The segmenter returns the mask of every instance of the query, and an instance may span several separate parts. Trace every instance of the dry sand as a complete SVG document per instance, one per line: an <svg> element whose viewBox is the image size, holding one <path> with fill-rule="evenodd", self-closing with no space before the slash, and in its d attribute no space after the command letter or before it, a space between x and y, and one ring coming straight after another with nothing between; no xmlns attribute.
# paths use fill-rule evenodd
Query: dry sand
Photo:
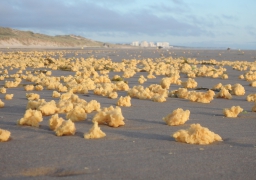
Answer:
<svg viewBox="0 0 256 180"><path fill-rule="evenodd" d="M233 96L232 100L220 99L215 99L209 104L196 103L183 99L169 97L165 103L159 103L148 100L131 99L132 107L122 107L122 111L125 118L125 126L114 128L106 126L100 126L101 130L107 134L105 138L94 140L87 140L83 138L83 134L89 131L92 125L91 119L95 113L89 114L86 121L76 122L77 133L73 136L58 137L48 128L48 120L51 116L44 116L44 120L38 128L16 125L17 120L23 116L27 105L26 92L23 87L7 89L8 93L14 94L13 100L5 101L5 107L0 109L0 128L11 131L11 140L0 144L0 179L56 179L60 177L68 179L179 179L256 179L256 113L251 111L254 102L246 102L246 95L256 93L255 88L250 86L248 82L237 77L244 72L234 70L230 67L226 67L229 79L197 77L198 87L210 88L217 83L228 84L241 83L245 88L247 93L243 96ZM256 58L256 51L241 51L233 50L229 51L223 50L187 50L172 49L168 50L138 49L89 49L91 53L78 54L77 57L88 57L93 54L95 58L107 57L120 62L123 58L130 59L155 58L172 56L177 57L189 57L204 60L214 59L219 60L237 60L254 62ZM170 136L179 129L187 129L192 123L198 123L223 137L223 142L219 142L208 145L193 145L177 142ZM191 113L189 121L180 126L169 126L165 124L162 118L177 108L189 109ZM101 107L107 107L111 105L115 105L117 100L95 95L91 91L86 95L79 95L79 97L89 101L94 99L101 103ZM241 113L238 118L225 118L222 113L223 108L234 106L240 105L247 113ZM52 100L52 90L44 90L42 91L32 91L40 94L41 98L47 101ZM133 78L128 79L130 87L138 84L137 80L142 73L137 73ZM148 80L143 86L160 83L161 77ZM57 76L70 74L74 75L74 72L62 71L53 71L53 75ZM178 89L179 85L171 85L170 90ZM127 92L118 92L119 96L125 96ZM89 50L83 49L75 52L85 52ZM4 100L4 94L0 94L0 99ZM4 81L0 81L0 86L4 86ZM10 49L1 51L18 51ZM182 75L181 80L188 79ZM111 73L110 77L119 73ZM71 52L70 57L75 55Z"/></svg>

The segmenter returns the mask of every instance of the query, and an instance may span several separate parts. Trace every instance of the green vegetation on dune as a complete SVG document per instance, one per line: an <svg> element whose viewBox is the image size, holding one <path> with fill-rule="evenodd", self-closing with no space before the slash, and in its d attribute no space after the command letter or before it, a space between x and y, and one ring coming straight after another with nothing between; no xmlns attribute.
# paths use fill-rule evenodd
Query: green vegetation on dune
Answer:
<svg viewBox="0 0 256 180"><path fill-rule="evenodd" d="M105 43L91 40L80 36L72 35L63 35L51 36L38 33L35 33L31 31L22 31L9 28L0 27L0 41L4 41L15 40L19 41L21 44L26 45L35 45L39 43L46 43L51 44L56 46L71 47L75 47L80 46L78 47L85 46L104 46Z"/></svg>

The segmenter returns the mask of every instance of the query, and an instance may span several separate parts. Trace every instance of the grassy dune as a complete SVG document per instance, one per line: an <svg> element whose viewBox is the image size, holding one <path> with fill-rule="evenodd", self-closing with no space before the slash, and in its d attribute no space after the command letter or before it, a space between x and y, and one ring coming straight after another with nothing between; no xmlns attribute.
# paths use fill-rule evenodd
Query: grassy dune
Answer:
<svg viewBox="0 0 256 180"><path fill-rule="evenodd" d="M34 45L36 45L46 43L49 45L65 47L73 47L90 46L88 47L97 46L102 47L106 44L105 43L91 40L80 36L72 35L60 35L52 36L31 32L33 31L22 31L9 28L0 27L0 42L11 42L9 41L21 42L19 43L25 46ZM108 44L111 46L113 45Z"/></svg>

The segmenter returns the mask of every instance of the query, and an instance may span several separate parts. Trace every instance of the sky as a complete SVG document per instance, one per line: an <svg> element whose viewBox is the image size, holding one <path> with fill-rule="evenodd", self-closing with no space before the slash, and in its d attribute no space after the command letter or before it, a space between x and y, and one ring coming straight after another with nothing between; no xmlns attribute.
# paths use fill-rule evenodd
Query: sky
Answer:
<svg viewBox="0 0 256 180"><path fill-rule="evenodd" d="M79 35L94 40L112 43L129 43L136 41L168 42L172 45L177 46L200 47L220 47L238 49L256 49L256 0L0 0L0 26L14 28L12 29L26 30L49 35L63 35L70 34Z"/></svg>

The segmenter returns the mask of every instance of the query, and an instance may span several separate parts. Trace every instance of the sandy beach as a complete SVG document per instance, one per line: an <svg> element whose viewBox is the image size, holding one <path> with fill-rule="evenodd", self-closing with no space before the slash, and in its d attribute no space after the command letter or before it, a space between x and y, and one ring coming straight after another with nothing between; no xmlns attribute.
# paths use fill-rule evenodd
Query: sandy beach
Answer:
<svg viewBox="0 0 256 180"><path fill-rule="evenodd" d="M29 84L36 84L23 79L20 86L13 88L7 88L7 94L14 94L13 100L5 100L5 94L0 94L0 99L6 104L0 110L0 129L11 131L11 139L6 142L0 142L0 179L56 179L61 177L65 179L160 179L224 179L256 179L256 112L252 112L253 102L247 102L246 97L250 94L256 94L255 87L250 86L250 82L238 77L251 69L241 70L236 70L232 66L224 65L228 79L205 77L195 77L199 87L211 89L215 85L219 83L233 85L239 82L245 89L245 94L241 96L232 95L232 99L215 98L209 103L199 103L176 97L168 97L164 103L157 102L147 99L140 99L132 97L131 101L132 107L121 107L125 125L115 128L104 125L100 125L101 130L106 133L106 137L99 139L84 139L84 133L88 132L93 125L92 120L96 112L88 113L86 120L75 122L76 132L74 136L56 136L54 132L49 129L48 122L51 116L43 116L43 120L38 128L34 127L17 125L17 120L22 118L26 110L27 102L26 93L35 93L40 94L40 98L49 101L54 100L58 103L58 99L52 97L53 90L45 88L41 91L25 91L23 86ZM150 58L154 61L158 59L175 58L191 59L195 58L198 61L208 61L212 59L219 62L224 61L236 62L235 61L256 62L256 51L242 50L214 50L192 49L150 49L136 48L126 49L96 48L83 49L0 49L0 57L5 55L9 52L63 52L63 58L73 58L74 61L91 57L98 59L103 58L119 63L124 59L129 60L141 60ZM197 145L178 142L171 136L180 129L188 129L193 123L198 123L221 136L223 141L205 145ZM190 118L185 124L177 126L169 126L161 119L177 108L182 108L190 111ZM96 95L90 90L85 94L76 94L82 99L88 102L92 100L98 101L102 107L116 106L117 99L111 99L105 96ZM223 109L238 105L244 109L236 118L228 118L223 115ZM148 71L137 72L132 78L124 78L130 88L139 85L138 79L141 75L148 76ZM39 70L48 70L52 72L51 76L75 76L76 72L70 71L52 70L44 67ZM164 75L156 75L155 79L148 79L142 86L147 87L153 84L159 84ZM0 71L8 70L9 75L14 74L19 70L18 68L2 67ZM171 84L168 91L178 90L182 85ZM122 76L123 72L116 72L110 71L108 75L110 79L115 75ZM184 73L180 73L180 80L185 82L188 78ZM11 80L15 78L8 78L0 81L0 87L4 87L6 80ZM118 97L127 95L127 91L117 91ZM25 69L33 72L38 69L32 66ZM47 57L58 59L60 57L48 54ZM206 65L217 67L211 63ZM59 115L65 119L65 114ZM10 58L10 63L15 58ZM198 67L203 65L198 63ZM14 67L15 63L10 65Z"/></svg>

